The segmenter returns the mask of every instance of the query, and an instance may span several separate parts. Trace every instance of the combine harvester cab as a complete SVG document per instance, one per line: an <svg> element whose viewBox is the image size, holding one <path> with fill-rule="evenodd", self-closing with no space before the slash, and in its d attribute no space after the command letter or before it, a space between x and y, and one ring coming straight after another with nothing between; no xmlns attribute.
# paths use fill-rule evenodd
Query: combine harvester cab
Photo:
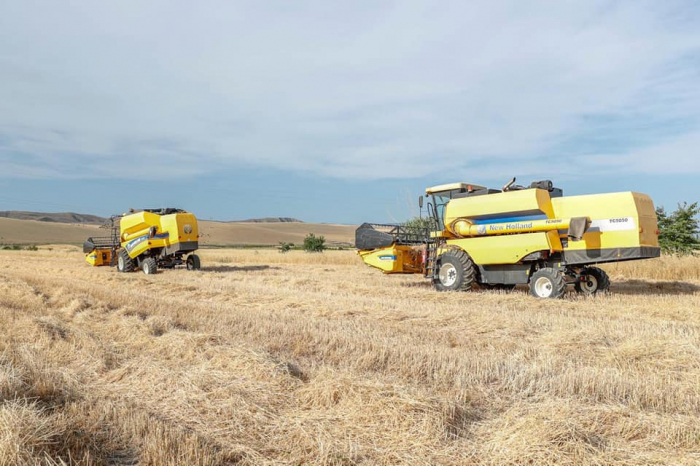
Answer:
<svg viewBox="0 0 700 466"><path fill-rule="evenodd" d="M594 264L659 257L657 220L653 203L645 194L630 192L563 197L563 192L547 180L532 183L529 187L514 186L515 178L500 190L462 183L438 186L426 190L429 227L421 231L400 226L363 224L356 232L356 245L359 254L366 263L387 273L421 273L432 281L436 289L442 291L470 290L476 283L484 288L509 290L520 284L529 284L531 295L542 298L561 298L569 284L581 293L590 294L606 291L610 283L607 274Z"/></svg>
<svg viewBox="0 0 700 466"><path fill-rule="evenodd" d="M90 265L97 266L107 265L114 266L121 272L130 272L139 268L147 274L156 273L158 268L171 268L184 265L190 270L200 269L200 258L194 253L198 248L199 233L196 217L192 214L179 209L164 208L162 209L146 209L112 217L110 226L111 236L89 238L83 245L83 250L87 254L86 260Z"/></svg>

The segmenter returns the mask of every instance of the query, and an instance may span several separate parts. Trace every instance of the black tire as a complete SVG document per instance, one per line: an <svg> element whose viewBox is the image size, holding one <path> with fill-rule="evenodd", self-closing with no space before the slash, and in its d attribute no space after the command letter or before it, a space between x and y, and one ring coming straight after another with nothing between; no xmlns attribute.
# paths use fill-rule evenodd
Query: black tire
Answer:
<svg viewBox="0 0 700 466"><path fill-rule="evenodd" d="M529 285L530 287L530 294L535 297L545 299L557 299L562 298L566 290L566 283L564 278L564 274L560 271L547 267L537 271L531 276Z"/></svg>
<svg viewBox="0 0 700 466"><path fill-rule="evenodd" d="M469 291L476 280L477 272L472 260L466 252L460 249L451 249L441 255L438 259L438 276L433 279L433 284L436 290L441 291Z"/></svg>
<svg viewBox="0 0 700 466"><path fill-rule="evenodd" d="M150 257L150 258L143 259L141 263L141 267L144 273L147 274L153 274L157 273L157 263L155 258Z"/></svg>
<svg viewBox="0 0 700 466"><path fill-rule="evenodd" d="M137 267L133 259L129 257L128 253L125 249L121 249L118 253L117 260L117 268L119 272L126 273L131 272Z"/></svg>
<svg viewBox="0 0 700 466"><path fill-rule="evenodd" d="M187 257L186 263L187 269L188 270L199 270L201 266L201 262L199 256L195 255L196 254L192 254Z"/></svg>
<svg viewBox="0 0 700 466"><path fill-rule="evenodd" d="M577 280L575 284L575 288L577 292L588 295L593 295L608 292L610 285L610 281L609 277L605 271L596 267L586 267L580 271L580 277L584 280Z"/></svg>

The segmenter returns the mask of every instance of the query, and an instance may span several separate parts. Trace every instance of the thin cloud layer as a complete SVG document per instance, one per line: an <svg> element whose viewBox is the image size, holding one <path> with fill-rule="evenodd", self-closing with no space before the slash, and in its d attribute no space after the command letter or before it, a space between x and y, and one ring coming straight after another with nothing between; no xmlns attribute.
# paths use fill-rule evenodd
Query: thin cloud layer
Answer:
<svg viewBox="0 0 700 466"><path fill-rule="evenodd" d="M369 179L418 177L445 171L495 173L506 163L510 172L567 174L584 167L589 172L619 169L667 173L700 171L696 149L700 138L700 12L695 2L443 2L438 6L433 2L172 2L50 3L27 1L6 3L0 21L0 169L3 177L65 178L187 176L241 166L282 167L331 177ZM584 161L575 167L563 162L568 156Z"/></svg>

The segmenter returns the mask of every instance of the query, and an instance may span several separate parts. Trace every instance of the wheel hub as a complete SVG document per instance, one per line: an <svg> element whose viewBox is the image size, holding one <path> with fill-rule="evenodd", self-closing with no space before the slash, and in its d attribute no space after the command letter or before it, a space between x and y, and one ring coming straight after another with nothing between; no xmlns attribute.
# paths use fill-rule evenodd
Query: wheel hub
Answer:
<svg viewBox="0 0 700 466"><path fill-rule="evenodd" d="M591 275L586 275L588 276L583 277L583 281L581 283L581 287L584 291L588 292L592 292L591 293L596 291L598 286L598 282L596 278L595 277Z"/></svg>
<svg viewBox="0 0 700 466"><path fill-rule="evenodd" d="M457 270L454 265L448 263L441 266L439 270L439 277L440 283L444 286L449 287L455 284L457 280Z"/></svg>
<svg viewBox="0 0 700 466"><path fill-rule="evenodd" d="M553 284L548 278L544 277L539 277L535 283L535 290L538 296L545 298L550 296L553 291Z"/></svg>

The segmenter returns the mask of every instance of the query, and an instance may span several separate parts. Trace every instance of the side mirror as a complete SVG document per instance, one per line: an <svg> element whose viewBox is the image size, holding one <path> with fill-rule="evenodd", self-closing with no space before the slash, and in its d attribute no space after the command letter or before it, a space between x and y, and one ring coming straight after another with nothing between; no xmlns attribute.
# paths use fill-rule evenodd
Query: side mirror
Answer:
<svg viewBox="0 0 700 466"><path fill-rule="evenodd" d="M423 205L424 199L422 195L420 197L419 195L418 205L419 203L419 208L422 209L423 207Z"/></svg>

